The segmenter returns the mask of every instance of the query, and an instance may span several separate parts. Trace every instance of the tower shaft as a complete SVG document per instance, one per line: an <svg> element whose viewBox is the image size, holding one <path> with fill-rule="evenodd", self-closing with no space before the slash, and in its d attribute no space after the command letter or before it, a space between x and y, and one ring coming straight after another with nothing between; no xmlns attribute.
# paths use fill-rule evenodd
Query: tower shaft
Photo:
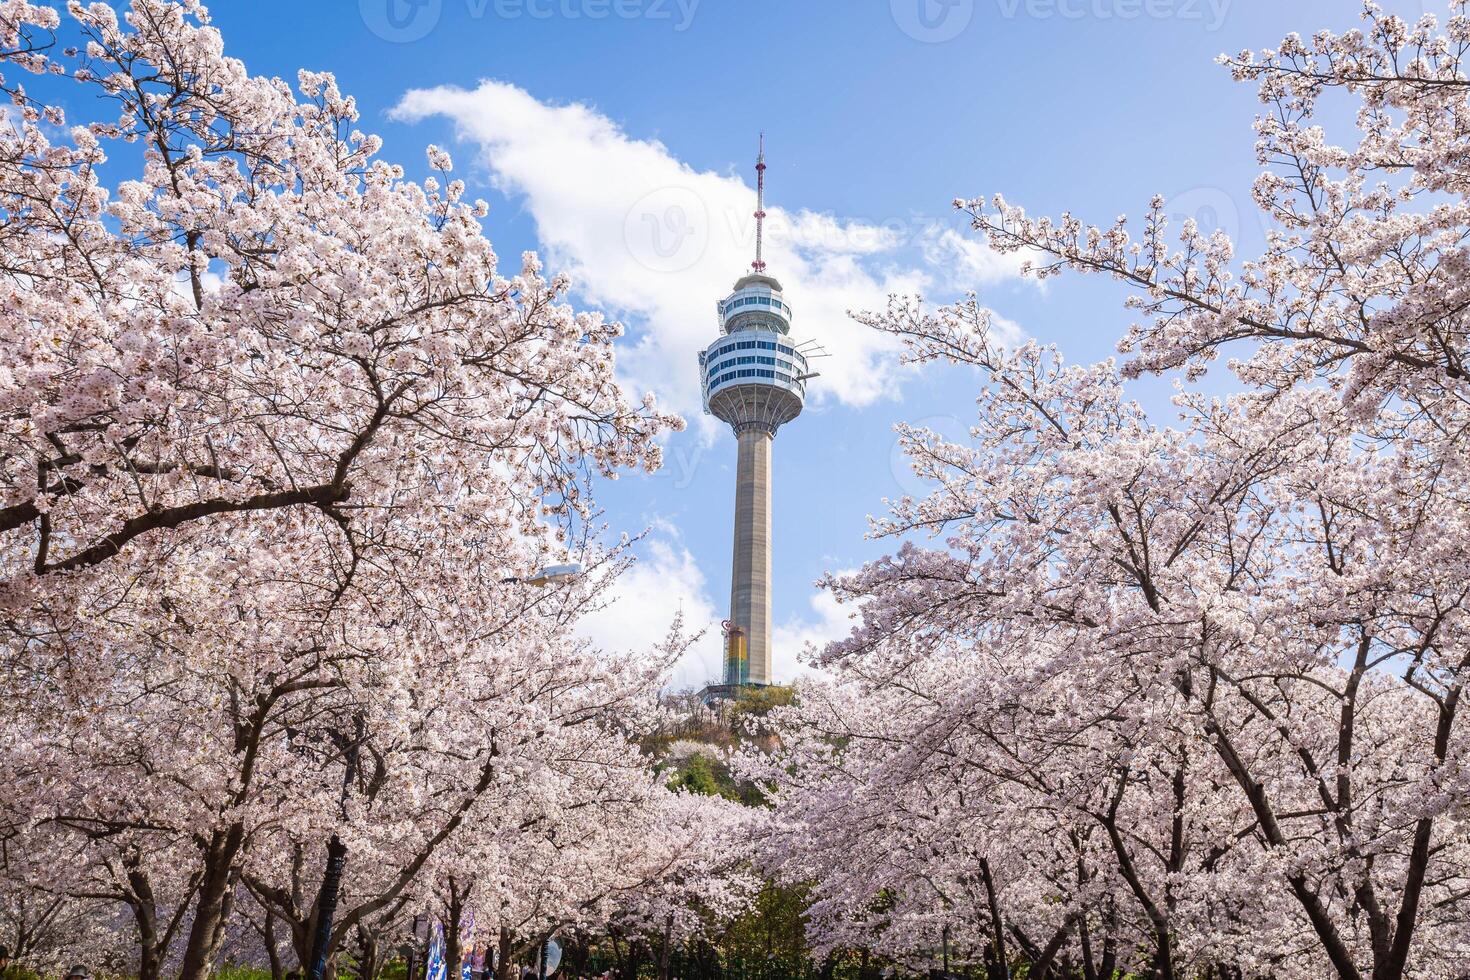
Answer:
<svg viewBox="0 0 1470 980"><path fill-rule="evenodd" d="M738 432L738 449L730 621L746 630L748 678L727 679L727 683L769 684L771 680L771 452L774 433L765 428L753 426Z"/></svg>
<svg viewBox="0 0 1470 980"><path fill-rule="evenodd" d="M708 686L702 694L707 700L738 696L742 687L772 685L772 444L776 431L802 414L808 379L815 377L802 346L790 338L792 310L783 297L780 281L764 272L763 240L765 159L763 137L757 159L756 254L751 271L736 281L732 292L716 303L721 336L698 354L705 411L731 426L738 442L730 610L726 633L723 683Z"/></svg>

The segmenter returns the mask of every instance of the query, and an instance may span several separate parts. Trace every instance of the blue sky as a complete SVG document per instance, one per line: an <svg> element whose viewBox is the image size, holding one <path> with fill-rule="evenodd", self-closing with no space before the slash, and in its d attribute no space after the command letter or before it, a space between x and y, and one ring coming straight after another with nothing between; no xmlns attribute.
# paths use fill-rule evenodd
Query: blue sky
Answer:
<svg viewBox="0 0 1470 980"><path fill-rule="evenodd" d="M852 568L892 546L863 540L867 519L884 497L919 489L896 459L891 423L902 418L960 435L973 408L974 378L958 371L900 372L883 340L850 323L843 311L877 306L892 289L947 301L969 286L1019 334L1061 344L1070 360L1106 358L1129 321L1115 283L1064 277L1040 289L1015 277L1015 264L986 255L949 207L951 199L1000 192L1038 215L1069 209L1095 222L1138 213L1155 192L1170 200L1170 212L1225 226L1249 255L1263 236L1249 198L1255 94L1211 61L1219 52L1274 45L1287 32L1354 26L1360 6L1351 0L415 0L217 0L210 9L230 51L256 72L292 76L299 66L332 71L385 142L384 155L421 172L427 142L449 147L473 193L493 203L486 230L506 263L529 247L579 280L579 299L627 322L626 377L690 416L690 430L671 439L665 473L601 485L599 497L615 530L652 529L616 604L590 627L603 642L635 648L660 636L676 608L710 633L681 666L677 682L696 685L718 671L718 623L727 605L735 440L698 412L696 351L715 337L714 304L749 262L752 161L757 131L767 132L772 273L783 280L797 338L818 338L830 351L807 412L775 441L774 585L778 680L794 675L799 647L843 632L843 615L811 587L824 570ZM1158 382L1141 386L1140 396L1160 404ZM1418 17L1420 0L1386 5Z"/></svg>

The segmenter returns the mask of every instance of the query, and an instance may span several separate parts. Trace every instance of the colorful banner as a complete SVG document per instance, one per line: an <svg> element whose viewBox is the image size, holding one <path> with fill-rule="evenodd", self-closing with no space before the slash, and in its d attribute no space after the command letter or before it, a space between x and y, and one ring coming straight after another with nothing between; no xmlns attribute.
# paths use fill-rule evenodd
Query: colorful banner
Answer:
<svg viewBox="0 0 1470 980"><path fill-rule="evenodd" d="M476 976L474 948L474 914L472 908L462 917L460 936L460 948L462 952L461 980L475 980Z"/></svg>
<svg viewBox="0 0 1470 980"><path fill-rule="evenodd" d="M446 980L447 965L445 958L445 939L442 924L436 921L433 925L426 961L426 980Z"/></svg>

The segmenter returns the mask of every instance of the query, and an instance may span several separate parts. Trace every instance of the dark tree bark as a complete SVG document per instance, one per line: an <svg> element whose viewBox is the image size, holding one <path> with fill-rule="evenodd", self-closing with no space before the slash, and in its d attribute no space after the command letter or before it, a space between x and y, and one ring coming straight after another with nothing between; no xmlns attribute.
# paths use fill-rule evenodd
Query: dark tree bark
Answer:
<svg viewBox="0 0 1470 980"><path fill-rule="evenodd" d="M497 980L515 980L515 965L513 961L513 952L514 938L509 929L502 927L499 932L497 953L496 976Z"/></svg>
<svg viewBox="0 0 1470 980"><path fill-rule="evenodd" d="M1056 932L1051 942L1043 950L1041 955L1036 961L1028 975L1028 980L1046 980L1061 948L1071 930L1072 925L1075 921L1075 916L1068 919L1067 924Z"/></svg>
<svg viewBox="0 0 1470 980"><path fill-rule="evenodd" d="M261 931L269 962L272 980L284 980L285 974L284 967L277 946L277 939L275 933L275 916L269 909L262 907L264 918Z"/></svg>
<svg viewBox="0 0 1470 980"><path fill-rule="evenodd" d="M662 980L670 980L670 972L671 936L673 921L673 914L669 913L666 919L665 926L662 936L662 940L660 952L659 973Z"/></svg>
<svg viewBox="0 0 1470 980"><path fill-rule="evenodd" d="M416 980L416 973L418 965L418 936L420 916L415 915L411 924L411 934L406 957L406 980Z"/></svg>
<svg viewBox="0 0 1470 980"><path fill-rule="evenodd" d="M993 940L988 957L991 965L987 967L987 973L991 972L992 965L995 975L1003 980L1009 976L1004 937L1005 929L991 870L987 859L982 857L979 862L979 866L982 882L986 892L990 915Z"/></svg>
<svg viewBox="0 0 1470 980"><path fill-rule="evenodd" d="M447 917L445 933L445 946L446 980L458 980L462 976L463 954L461 935L464 901L468 894L469 888L461 889L452 875L447 879L448 891L444 898Z"/></svg>
<svg viewBox="0 0 1470 980"><path fill-rule="evenodd" d="M365 926L360 925L357 930L359 943L358 980L374 980L382 966L379 956L379 945L378 936Z"/></svg>
<svg viewBox="0 0 1470 980"><path fill-rule="evenodd" d="M1107 912L1105 918L1104 942L1101 961L1097 974L1104 980L1112 980L1116 971L1117 911L1113 900L1109 898L1107 902Z"/></svg>
<svg viewBox="0 0 1470 980"><path fill-rule="evenodd" d="M307 980L324 980L327 970L327 961L332 952L333 928L347 852L345 843L334 833L327 843L327 859L317 902L311 950L307 966Z"/></svg>
<svg viewBox="0 0 1470 980"><path fill-rule="evenodd" d="M213 971L215 959L224 935L235 878L235 867L244 839L244 827L236 823L222 829L217 829L210 834L204 853L204 870L195 905L195 915L189 931L181 972L181 980L206 980Z"/></svg>

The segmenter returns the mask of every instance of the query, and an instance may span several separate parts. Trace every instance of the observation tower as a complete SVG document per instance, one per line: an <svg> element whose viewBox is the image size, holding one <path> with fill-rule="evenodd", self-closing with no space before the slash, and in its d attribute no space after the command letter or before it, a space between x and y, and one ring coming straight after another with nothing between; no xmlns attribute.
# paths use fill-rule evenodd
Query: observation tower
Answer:
<svg viewBox="0 0 1470 980"><path fill-rule="evenodd" d="M771 583L772 443L779 428L802 413L809 371L806 353L817 354L809 345L794 344L790 338L792 311L783 299L781 283L767 273L763 258L764 184L765 164L762 138L757 164L756 254L749 272L735 283L731 294L716 303L720 337L699 354L705 411L731 426L738 441L730 611L725 627L725 658L723 684L706 689L706 698L732 695L742 686L771 684Z"/></svg>

